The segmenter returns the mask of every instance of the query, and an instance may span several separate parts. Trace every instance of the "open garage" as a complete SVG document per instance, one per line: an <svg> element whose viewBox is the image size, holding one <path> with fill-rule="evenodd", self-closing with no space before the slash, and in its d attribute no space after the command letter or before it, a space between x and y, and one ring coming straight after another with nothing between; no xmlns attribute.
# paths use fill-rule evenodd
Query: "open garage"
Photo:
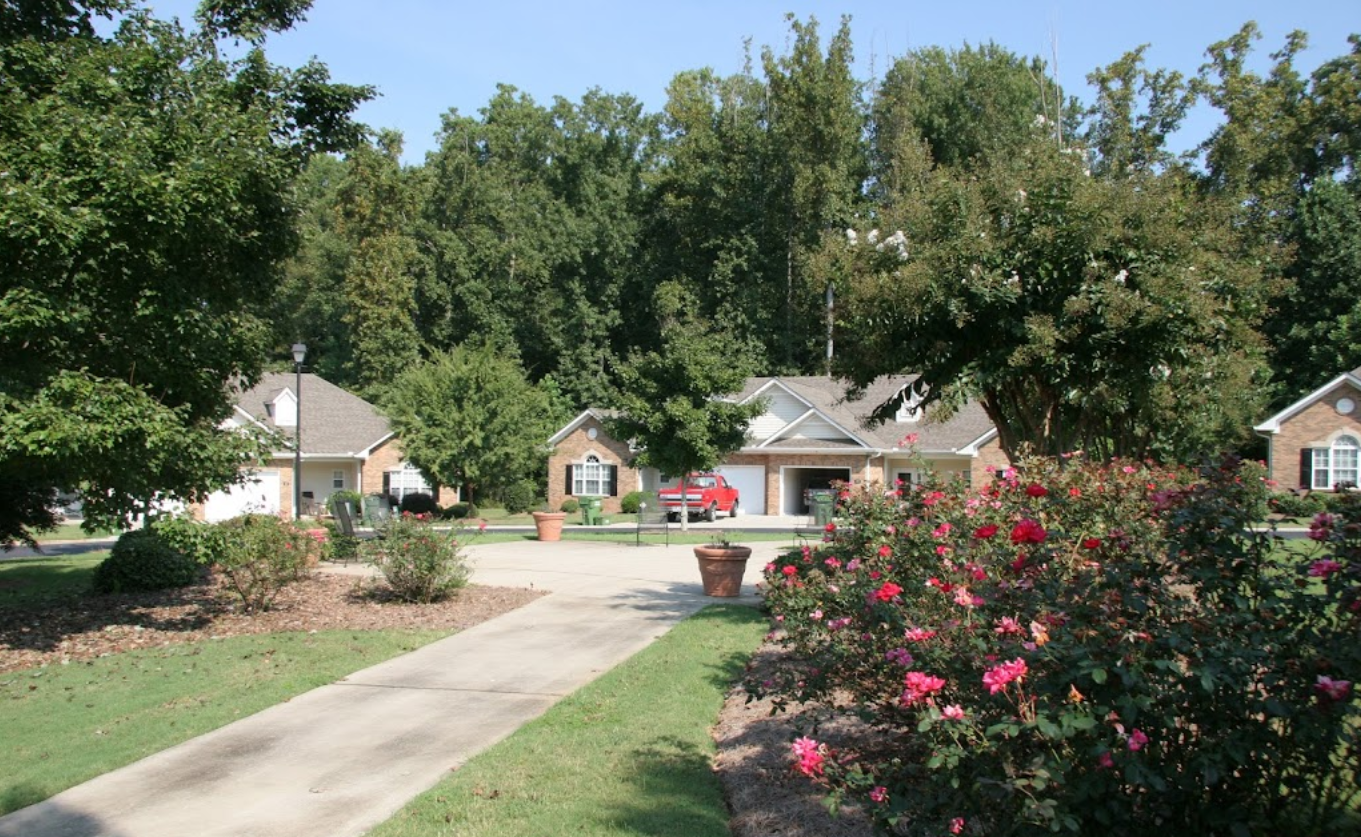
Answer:
<svg viewBox="0 0 1361 837"><path fill-rule="evenodd" d="M805 497L805 491L811 489L829 489L837 481L848 482L851 478L851 468L807 467L787 466L781 468L780 480L781 490L781 513L787 515L806 515L811 513Z"/></svg>

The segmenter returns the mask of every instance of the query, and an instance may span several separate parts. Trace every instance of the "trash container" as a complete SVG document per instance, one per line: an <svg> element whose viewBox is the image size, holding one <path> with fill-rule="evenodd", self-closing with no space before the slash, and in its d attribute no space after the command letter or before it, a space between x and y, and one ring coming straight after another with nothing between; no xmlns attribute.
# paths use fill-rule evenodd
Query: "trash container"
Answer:
<svg viewBox="0 0 1361 837"><path fill-rule="evenodd" d="M835 491L828 489L814 489L807 492L809 506L815 525L824 526L832 521L835 501Z"/></svg>
<svg viewBox="0 0 1361 837"><path fill-rule="evenodd" d="M363 521L370 526L374 526L386 520L391 513L386 495L373 494L363 497Z"/></svg>
<svg viewBox="0 0 1361 837"><path fill-rule="evenodd" d="M580 500L580 508L582 515L582 525L600 525L603 521L603 498L599 497L582 497Z"/></svg>

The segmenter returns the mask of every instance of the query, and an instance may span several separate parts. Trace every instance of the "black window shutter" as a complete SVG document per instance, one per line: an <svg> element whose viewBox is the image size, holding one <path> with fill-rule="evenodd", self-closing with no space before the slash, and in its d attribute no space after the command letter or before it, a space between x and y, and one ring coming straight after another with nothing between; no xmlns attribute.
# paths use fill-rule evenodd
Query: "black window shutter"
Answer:
<svg viewBox="0 0 1361 837"><path fill-rule="evenodd" d="M573 495L573 470L574 466L569 464L565 469L566 473L565 482L565 489L564 493L567 495Z"/></svg>
<svg viewBox="0 0 1361 837"><path fill-rule="evenodd" d="M1313 480L1312 478L1313 466L1313 448L1303 448L1300 452L1300 486L1305 489L1311 489Z"/></svg>
<svg viewBox="0 0 1361 837"><path fill-rule="evenodd" d="M618 465L607 465L608 491L609 496L618 496L618 480L617 475L618 469Z"/></svg>

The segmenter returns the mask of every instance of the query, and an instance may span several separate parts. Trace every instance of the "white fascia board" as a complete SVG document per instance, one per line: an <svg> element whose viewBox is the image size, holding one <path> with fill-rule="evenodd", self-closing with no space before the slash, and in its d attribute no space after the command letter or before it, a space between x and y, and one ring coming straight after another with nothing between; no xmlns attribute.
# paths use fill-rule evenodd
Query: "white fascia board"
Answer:
<svg viewBox="0 0 1361 837"><path fill-rule="evenodd" d="M550 445L556 445L577 429L589 419L594 417L599 420L599 415L592 409L588 408L581 413L564 427L548 439Z"/></svg>
<svg viewBox="0 0 1361 837"><path fill-rule="evenodd" d="M981 447L999 436L995 426L967 445L954 452L976 458L979 454Z"/></svg>
<svg viewBox="0 0 1361 837"><path fill-rule="evenodd" d="M1253 428L1258 434L1274 434L1279 432L1282 423L1309 406L1343 383L1349 383L1361 390L1361 380L1349 372L1341 375L1305 396Z"/></svg>
<svg viewBox="0 0 1361 837"><path fill-rule="evenodd" d="M395 432L390 431L355 455L357 459L366 460L372 454L373 450L395 437Z"/></svg>

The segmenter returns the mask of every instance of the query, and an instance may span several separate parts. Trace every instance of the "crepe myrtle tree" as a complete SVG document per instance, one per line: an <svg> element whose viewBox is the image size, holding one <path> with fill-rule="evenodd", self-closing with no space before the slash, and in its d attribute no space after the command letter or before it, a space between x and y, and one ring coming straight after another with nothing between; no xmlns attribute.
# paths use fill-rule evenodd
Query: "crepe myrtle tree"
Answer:
<svg viewBox="0 0 1361 837"><path fill-rule="evenodd" d="M997 427L1001 446L1014 460L1026 447L1046 456L1081 449L1096 457L1153 455L1182 461L1235 442L1261 408L1267 369L1257 327L1266 309L1266 283L1236 241L1228 205L1197 194L1178 173L1135 172L1117 179L1093 176L1085 156L1039 141L1019 153L985 156L966 171L933 165L924 146L904 146L902 191L884 222L890 232L856 231L826 239L818 264L839 287L836 370L862 386L882 374L914 370L927 386L924 403L940 402L945 410L976 397Z"/></svg>
<svg viewBox="0 0 1361 837"><path fill-rule="evenodd" d="M619 415L604 420L607 431L617 439L630 439L639 450L633 463L682 476L718 466L727 455L743 447L749 422L765 409L760 400L743 404L725 398L740 390L750 372L741 358L751 356L734 345L733 336L719 332L695 314L682 286L676 282L661 283L654 296L654 309L659 313L660 351L636 351L617 368L619 385L615 403ZM688 510L682 499L681 529L688 527Z"/></svg>
<svg viewBox="0 0 1361 837"><path fill-rule="evenodd" d="M276 286L278 265L295 246L293 181L310 155L345 148L363 134L349 116L371 89L330 83L326 67L314 61L294 71L268 64L261 45L268 33L288 29L308 7L302 0L218 0L202 5L195 30L156 18L137 0L72 0L59 3L7 3L0 15L0 390L0 545L31 540L30 530L53 525L50 501L57 488L81 488L87 525L126 525L155 498L193 501L236 478L243 458L261 449L256 440L218 427L230 413L230 388L255 381L271 349L258 310ZM218 49L219 38L248 44L240 58L227 58ZM92 17L118 17L112 34L96 33Z"/></svg>

